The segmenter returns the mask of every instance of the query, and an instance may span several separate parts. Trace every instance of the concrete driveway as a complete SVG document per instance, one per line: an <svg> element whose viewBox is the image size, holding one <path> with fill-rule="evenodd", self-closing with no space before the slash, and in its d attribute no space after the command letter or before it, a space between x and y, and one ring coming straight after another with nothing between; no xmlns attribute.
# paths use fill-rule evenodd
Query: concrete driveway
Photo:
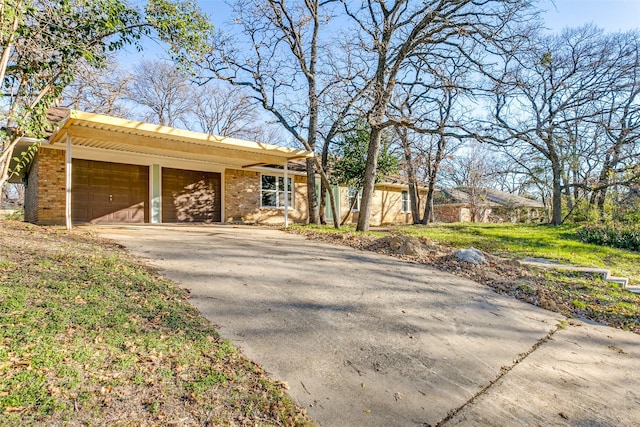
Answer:
<svg viewBox="0 0 640 427"><path fill-rule="evenodd" d="M640 424L640 335L601 326L566 321L562 316L495 293L483 285L420 265L372 253L310 241L271 228L219 226L105 226L91 228L102 236L114 239L161 270L164 275L191 291L192 302L227 338L279 380L288 382L290 395L322 426L537 425L614 426Z"/></svg>

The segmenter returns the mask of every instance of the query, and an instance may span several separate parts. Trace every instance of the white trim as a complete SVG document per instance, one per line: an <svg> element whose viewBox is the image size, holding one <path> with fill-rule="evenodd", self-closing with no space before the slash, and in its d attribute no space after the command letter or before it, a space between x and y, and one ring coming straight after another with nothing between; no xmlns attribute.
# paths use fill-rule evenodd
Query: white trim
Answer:
<svg viewBox="0 0 640 427"><path fill-rule="evenodd" d="M162 167L156 163L149 165L149 223L156 224L162 223ZM157 208L154 213L154 205L156 201L154 197L154 182L156 179L155 167L157 166L158 172L157 176L158 184L158 203Z"/></svg>
<svg viewBox="0 0 640 427"><path fill-rule="evenodd" d="M225 169L244 170L254 171L270 175L283 175L283 169L273 168L258 166L243 168L236 164L232 164L221 162L217 163L206 160L188 160L156 155L135 153L91 147L73 145L73 158L85 160L89 160L149 166L153 164L158 164L162 167L179 169L198 170L212 172L221 172ZM306 172L288 170L289 176L306 176ZM47 148L58 150L65 150L65 147L60 145L48 145Z"/></svg>
<svg viewBox="0 0 640 427"><path fill-rule="evenodd" d="M242 170L248 170L255 171L270 175L283 175L283 169L265 167L263 166L256 166L252 167L242 168ZM289 170L288 173L291 176L306 176L306 172L295 171ZM238 169L240 168L230 166L229 168L234 169Z"/></svg>
<svg viewBox="0 0 640 427"><path fill-rule="evenodd" d="M401 213L410 213L411 211L411 199L408 190L401 190L401 195L400 199L401 205ZM407 210L404 209L405 205L404 195L406 194L407 199L406 200L407 206Z"/></svg>
<svg viewBox="0 0 640 427"><path fill-rule="evenodd" d="M289 194L288 187L289 187L288 182L289 177L288 176L288 161L285 161L284 166L284 187L285 185L284 194L285 199L284 214L284 227L288 229L289 215L289 209L288 192ZM293 179L292 181L292 188L293 186Z"/></svg>
<svg viewBox="0 0 640 427"><path fill-rule="evenodd" d="M73 158L77 159L146 166L150 166L153 164L158 164L162 167L169 168L191 170L196 170L208 172L221 172L226 168L241 170L237 165L231 165L201 160L192 160L178 159L153 155L132 153L73 145ZM45 148L66 150L60 146L48 146Z"/></svg>
<svg viewBox="0 0 640 427"><path fill-rule="evenodd" d="M71 199L72 193L72 159L71 138L67 133L66 137L65 170L65 224L67 229L70 230L72 229L72 203Z"/></svg>
<svg viewBox="0 0 640 427"><path fill-rule="evenodd" d="M221 213L220 223L224 224L226 222L225 217L225 198L226 190L225 192L226 173L226 169L221 172L220 173L221 180L220 189L220 215Z"/></svg>
<svg viewBox="0 0 640 427"><path fill-rule="evenodd" d="M262 201L262 195L263 191L262 186L262 176L272 176L276 178L282 177L284 182L285 188L284 187L285 194L288 187L287 182L284 178L284 173L261 173L259 176L260 193L259 194L259 209L266 209L281 210L285 209L285 205L283 204L280 206L263 206ZM292 176L287 178L291 180L292 191L291 189L292 203L290 207L295 210L295 182ZM270 192L275 192L276 196L276 203L278 200L278 194L281 190L277 188L278 180L276 179L276 190L264 190ZM284 201L287 202L288 198Z"/></svg>

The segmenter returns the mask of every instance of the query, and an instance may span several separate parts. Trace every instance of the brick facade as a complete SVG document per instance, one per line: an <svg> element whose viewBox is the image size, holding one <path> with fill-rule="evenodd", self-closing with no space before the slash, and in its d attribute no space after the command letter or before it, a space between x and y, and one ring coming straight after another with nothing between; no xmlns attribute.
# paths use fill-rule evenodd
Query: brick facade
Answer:
<svg viewBox="0 0 640 427"><path fill-rule="evenodd" d="M225 222L234 223L252 223L275 224L284 223L284 209L260 208L261 196L260 192L261 186L261 172L232 169L226 169L224 176L224 206ZM294 206L289 208L289 219L294 222L301 223L307 223L307 198L306 177L297 175L292 176L294 187Z"/></svg>
<svg viewBox="0 0 640 427"><path fill-rule="evenodd" d="M66 203L65 194L65 151L40 147L29 172L25 190L25 221L46 225L51 224L65 224L65 207Z"/></svg>
<svg viewBox="0 0 640 427"><path fill-rule="evenodd" d="M449 223L458 222L471 222L471 209L465 205L434 205L434 221L437 222ZM477 217L474 222L480 222L484 223L491 222L491 216L493 215L491 207L486 207L478 210Z"/></svg>
<svg viewBox="0 0 640 427"><path fill-rule="evenodd" d="M402 189L384 187L377 187L374 191L371 210L370 224L376 226L388 224L409 224L413 222L411 212L402 212ZM340 209L341 221L348 212L350 206L349 201L349 192L347 187L340 187ZM359 211L354 211L350 215L346 223L357 223L359 216ZM426 193L421 195L419 211L422 213L424 209L424 200L426 197Z"/></svg>
<svg viewBox="0 0 640 427"><path fill-rule="evenodd" d="M65 151L41 147L36 156L29 173L25 194L25 221L41 224L65 224ZM224 200L224 222L233 223L249 223L280 224L284 223L284 209L261 208L260 177L263 172L237 169L226 169L223 176ZM402 189L379 186L374 193L371 216L371 225L379 225L397 223L412 223L412 218L410 212L402 212ZM289 208L289 220L295 223L308 223L306 176L290 175L294 183L294 206ZM340 220L347 212L349 207L348 188L340 187ZM358 211L351 213L347 223L355 223L358 219ZM445 221L450 219L440 218L439 210L436 206L436 220ZM424 210L424 195L421 195L420 213Z"/></svg>

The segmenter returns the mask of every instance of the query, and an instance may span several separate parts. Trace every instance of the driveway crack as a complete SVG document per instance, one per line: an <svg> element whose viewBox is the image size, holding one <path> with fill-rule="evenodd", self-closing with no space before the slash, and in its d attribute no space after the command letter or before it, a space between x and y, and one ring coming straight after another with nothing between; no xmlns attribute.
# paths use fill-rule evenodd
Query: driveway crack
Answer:
<svg viewBox="0 0 640 427"><path fill-rule="evenodd" d="M484 387L464 403L460 406L449 411L447 415L436 424L435 427L441 427L451 420L461 411L486 393L507 374L530 355L536 351L540 347L551 339L555 333L564 328L565 324L563 322L559 323L544 336L540 339L527 351L518 355L518 356L511 365L501 367L499 374Z"/></svg>

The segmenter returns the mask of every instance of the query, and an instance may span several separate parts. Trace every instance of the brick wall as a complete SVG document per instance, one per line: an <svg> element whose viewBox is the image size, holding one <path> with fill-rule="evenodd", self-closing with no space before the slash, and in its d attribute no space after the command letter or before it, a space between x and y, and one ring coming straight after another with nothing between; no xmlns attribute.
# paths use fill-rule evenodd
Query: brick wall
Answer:
<svg viewBox="0 0 640 427"><path fill-rule="evenodd" d="M446 223L457 222L471 222L471 210L463 205L434 205L435 218L435 222L442 222ZM489 222L492 215L492 208L488 207L479 210L478 215L475 222Z"/></svg>
<svg viewBox="0 0 640 427"><path fill-rule="evenodd" d="M447 223L460 222L461 220L461 210L464 209L468 212L468 209L458 206L434 205L434 221Z"/></svg>
<svg viewBox="0 0 640 427"><path fill-rule="evenodd" d="M252 223L279 224L284 222L284 209L260 208L260 172L234 169L226 169L224 178L225 200L225 222L240 223ZM294 222L303 223L307 222L307 199L306 176L291 176L294 184L294 207L289 209L289 219Z"/></svg>
<svg viewBox="0 0 640 427"><path fill-rule="evenodd" d="M25 221L46 225L51 224L65 224L65 151L40 147L30 171L25 192Z"/></svg>
<svg viewBox="0 0 640 427"><path fill-rule="evenodd" d="M386 224L397 224L412 223L412 217L410 212L402 212L402 190L398 189L380 188L376 188L373 196L371 212L370 225L376 226ZM341 221L347 213L350 207L349 202L348 187L340 187L340 209ZM354 210L350 215L345 224L353 224L357 223L359 216L359 212ZM421 209L424 207L424 194L421 201Z"/></svg>

